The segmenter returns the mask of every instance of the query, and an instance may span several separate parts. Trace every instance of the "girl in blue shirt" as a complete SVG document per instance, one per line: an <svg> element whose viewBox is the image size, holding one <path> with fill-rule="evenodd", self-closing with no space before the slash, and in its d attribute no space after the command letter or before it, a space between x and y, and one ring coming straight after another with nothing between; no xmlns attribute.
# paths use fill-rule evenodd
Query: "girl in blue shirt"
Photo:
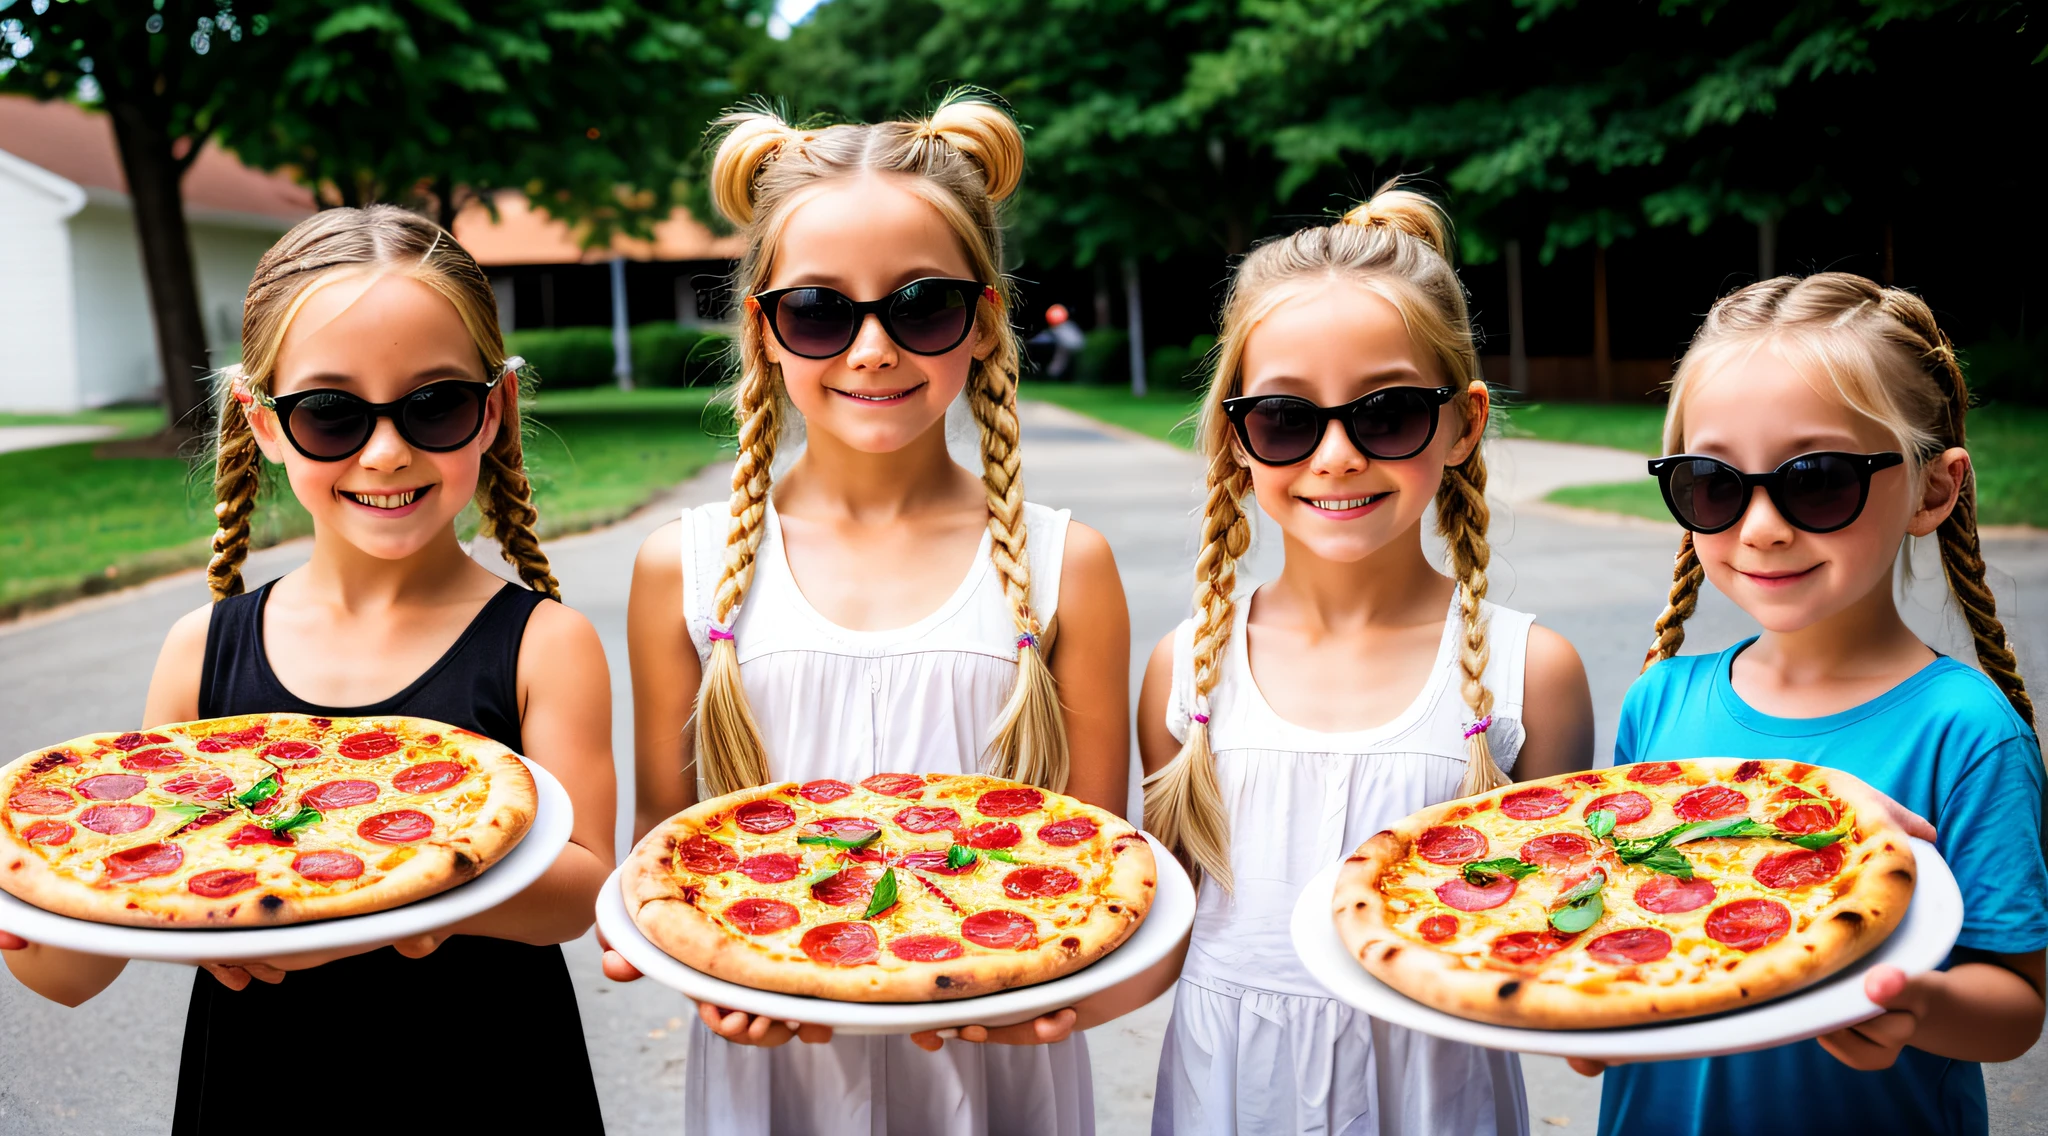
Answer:
<svg viewBox="0 0 2048 1136"><path fill-rule="evenodd" d="M1947 966L1915 977L1882 965L1866 975L1865 991L1886 1013L1811 1041L1729 1057L1615 1066L1606 1072L1599 1129L1602 1134L1889 1132L1983 1134L1989 1128L1980 1062L2017 1059L2041 1034L2048 895L2040 838L2044 776L2031 706L1985 579L1963 423L1968 394L1950 342L1919 298L1851 274L1766 279L1723 298L1709 314L1674 379L1664 440L1671 457L1652 464L1685 534L1647 672L1627 693L1617 739L1617 764L1708 755L1802 760L1849 771L1932 822L1965 899L1965 926ZM1937 536L1944 574L1973 636L1981 673L1929 649L1904 624L1894 601L1894 568L1905 536ZM1676 656L1704 577L1762 624L1762 634L1715 655Z"/></svg>

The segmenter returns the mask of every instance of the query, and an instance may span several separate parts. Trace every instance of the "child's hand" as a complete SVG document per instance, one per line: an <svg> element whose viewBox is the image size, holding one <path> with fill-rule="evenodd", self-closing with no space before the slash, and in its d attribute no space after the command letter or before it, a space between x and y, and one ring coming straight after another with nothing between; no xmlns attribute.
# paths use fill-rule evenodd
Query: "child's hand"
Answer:
<svg viewBox="0 0 2048 1136"><path fill-rule="evenodd" d="M237 964L207 963L200 964L223 985L234 991L240 991L248 987L253 979L269 984L278 984L284 979L285 972L270 965L254 962Z"/></svg>
<svg viewBox="0 0 2048 1136"><path fill-rule="evenodd" d="M200 964L225 986L237 991L247 988L252 979L269 984L278 984L288 972L310 969L342 959L379 950L383 944L371 944L323 951L308 952L265 959ZM444 930L399 939L388 944L405 958L419 959L431 954L452 936Z"/></svg>
<svg viewBox="0 0 2048 1136"><path fill-rule="evenodd" d="M794 1037L808 1044L828 1043L834 1035L831 1027L810 1024L782 1021L699 1002L700 1017L708 1028L721 1037L733 1043L768 1048L781 1046Z"/></svg>
<svg viewBox="0 0 2048 1136"><path fill-rule="evenodd" d="M1057 1043L1068 1038L1073 1031L1078 1016L1076 1010L1070 1007L1037 1018L1031 1021L1003 1027L965 1026L954 1029L918 1032L911 1035L912 1043L931 1053L940 1050L947 1038L970 1042L1027 1046Z"/></svg>
<svg viewBox="0 0 2048 1136"><path fill-rule="evenodd" d="M600 929L597 933L597 942L603 952L601 970L608 979L620 982L631 982L642 978L643 974L614 949L610 945L603 933Z"/></svg>
<svg viewBox="0 0 2048 1136"><path fill-rule="evenodd" d="M1937 830L1929 821L1906 808L1888 796L1866 785L1866 789L1877 796L1885 808L1889 820L1905 831L1907 835L1931 842L1936 839Z"/></svg>
<svg viewBox="0 0 2048 1136"><path fill-rule="evenodd" d="M1628 1063L1620 1060L1605 1060L1589 1058L1572 1057L1566 1059L1569 1067L1575 1072L1587 1077L1598 1076L1612 1065Z"/></svg>
<svg viewBox="0 0 2048 1136"><path fill-rule="evenodd" d="M1943 977L1940 972L1929 972L1910 979L1898 968L1880 964L1865 974L1865 995L1888 1012L1853 1026L1820 1036L1817 1040L1828 1053L1855 1070L1874 1071L1890 1068L1896 1061L1901 1049L1913 1041L1926 1010L1930 993Z"/></svg>
<svg viewBox="0 0 2048 1136"><path fill-rule="evenodd" d="M29 946L28 942L11 933L0 931L0 950L22 950Z"/></svg>

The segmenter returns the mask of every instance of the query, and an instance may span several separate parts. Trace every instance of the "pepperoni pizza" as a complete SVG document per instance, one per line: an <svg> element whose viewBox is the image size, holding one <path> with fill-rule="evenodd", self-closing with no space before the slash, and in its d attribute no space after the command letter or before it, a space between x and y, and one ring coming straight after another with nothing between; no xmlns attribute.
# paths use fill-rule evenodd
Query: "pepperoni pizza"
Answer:
<svg viewBox="0 0 2048 1136"><path fill-rule="evenodd" d="M143 731L90 735L25 755L0 770L0 889L54 913L92 921L171 929L279 925L385 910L429 896L473 878L508 852L530 827L538 800L532 775L508 749L475 733L417 718L335 719L270 713L183 723Z"/></svg>
<svg viewBox="0 0 2048 1136"><path fill-rule="evenodd" d="M1797 990L1843 968L1881 943L1903 917L1915 883L1914 854L1872 790L1846 773L1788 761L1701 759L1638 764L1538 780L1435 806L1371 838L1347 861L1338 878L1333 917L1346 946L1374 976L1417 1001L1463 1017L1508 1025L1551 1029L1623 1026L1737 1009Z"/></svg>
<svg viewBox="0 0 2048 1136"><path fill-rule="evenodd" d="M701 972L758 989L860 1002L919 1002L965 998L1045 981L1079 969L1119 946L1146 916L1156 885L1155 861L1145 837L1115 815L1060 794L981 775L881 774L855 785L832 779L761 786L701 803L658 826L639 843L620 870L623 895L638 927L667 953Z"/></svg>

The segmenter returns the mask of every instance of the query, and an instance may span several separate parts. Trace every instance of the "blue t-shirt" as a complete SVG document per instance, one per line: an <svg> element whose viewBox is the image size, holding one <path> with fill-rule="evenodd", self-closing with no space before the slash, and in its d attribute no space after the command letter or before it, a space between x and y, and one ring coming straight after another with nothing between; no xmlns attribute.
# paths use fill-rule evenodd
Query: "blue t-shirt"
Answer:
<svg viewBox="0 0 2048 1136"><path fill-rule="evenodd" d="M1958 945L2005 955L2048 947L2048 878L2040 843L2044 774L2037 738L1988 677L1943 656L1871 702L1823 718L1789 719L1763 714L1744 703L1730 684L1731 663L1753 638L1716 655L1680 656L1660 663L1636 681L1625 697L1616 744L1616 764L1707 756L1792 759L1848 771L1936 825L1938 849L1956 876L1966 907ZM1599 1124L1600 1136L1639 1136L1850 1132L1977 1136L1988 1132L1987 1108L1981 1066L1907 1047L1891 1070L1853 1071L1810 1040L1773 1049L1715 1058L1613 1066L1606 1071Z"/></svg>

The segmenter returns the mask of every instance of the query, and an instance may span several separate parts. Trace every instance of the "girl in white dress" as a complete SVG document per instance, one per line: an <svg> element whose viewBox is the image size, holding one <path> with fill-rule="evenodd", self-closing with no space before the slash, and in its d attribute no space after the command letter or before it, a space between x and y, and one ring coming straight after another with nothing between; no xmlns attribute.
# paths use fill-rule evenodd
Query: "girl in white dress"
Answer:
<svg viewBox="0 0 2048 1136"><path fill-rule="evenodd" d="M1128 789L1128 614L1108 545L1096 532L1022 499L1015 400L1018 348L1011 323L996 208L1022 173L1022 135L1004 112L983 102L950 100L930 120L798 131L765 112L734 115L711 170L717 205L749 239L739 270L741 370L731 396L740 437L730 502L693 510L649 537L637 561L628 612L637 735L637 835L701 798L775 780L860 780L884 772L986 772L1031 782L1121 813ZM1019 1026L907 1037L831 1037L831 1031L701 1005L685 1072L686 1132L738 1136L772 1133L1081 1134L1093 1131L1088 1051L1075 1033L1169 987L1170 976L1131 996L1099 998ZM980 476L957 465L946 451L946 408L963 394L980 433ZM803 416L804 451L770 488L778 442L793 411ZM613 953L606 973L638 977Z"/></svg>
<svg viewBox="0 0 2048 1136"><path fill-rule="evenodd" d="M1395 820L1431 804L1506 784L1507 772L1540 777L1590 765L1593 720L1583 668L1570 644L1525 616L1487 603L1486 476L1479 445L1489 416L1461 287L1448 261L1448 223L1428 198L1389 186L1339 221L1266 244L1248 255L1233 283L1199 434L1209 465L1193 617L1159 644L1147 669L1138 713L1147 827L1201 872L1199 907L1158 1074L1154 1133L1396 1133L1435 1136L1528 1131L1518 1058L1393 1028L1330 998L1298 962L1287 927L1305 881ZM1286 543L1279 578L1240 595L1234 567L1249 547L1248 495L1277 523ZM1421 527L1432 500L1450 578L1425 558Z"/></svg>

